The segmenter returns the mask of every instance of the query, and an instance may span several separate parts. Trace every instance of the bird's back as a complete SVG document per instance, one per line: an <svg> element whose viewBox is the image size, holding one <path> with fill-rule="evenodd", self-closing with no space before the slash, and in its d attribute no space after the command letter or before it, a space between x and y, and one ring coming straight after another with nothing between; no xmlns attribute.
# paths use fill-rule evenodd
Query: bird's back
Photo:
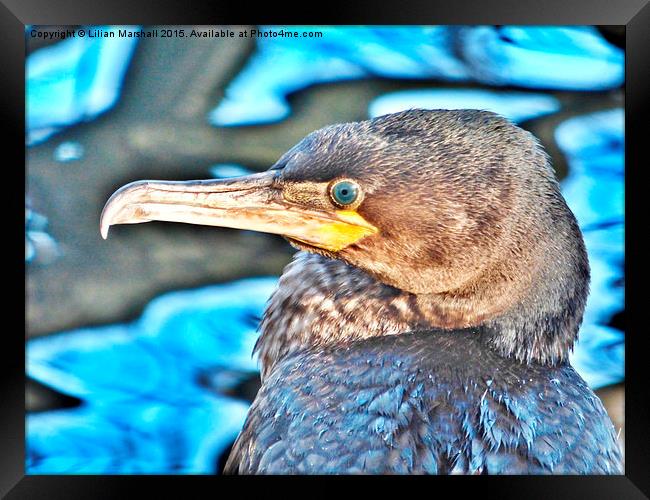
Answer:
<svg viewBox="0 0 650 500"><path fill-rule="evenodd" d="M622 474L622 461L613 426L600 401L568 364L552 368L535 364L526 365L500 356L485 346L483 334L477 331L441 332L437 331L397 335L301 351L280 361L263 385L251 408L243 429L233 448L225 473L262 474L292 473L303 474L354 473L509 474Z"/></svg>

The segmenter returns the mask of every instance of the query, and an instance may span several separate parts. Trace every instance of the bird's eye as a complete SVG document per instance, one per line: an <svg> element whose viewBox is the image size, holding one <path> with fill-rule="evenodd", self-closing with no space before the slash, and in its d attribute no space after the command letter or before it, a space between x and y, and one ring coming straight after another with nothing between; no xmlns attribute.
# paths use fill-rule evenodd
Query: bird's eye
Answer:
<svg viewBox="0 0 650 500"><path fill-rule="evenodd" d="M342 180L333 184L330 189L330 196L337 205L344 206L352 205L359 197L359 186L351 180Z"/></svg>

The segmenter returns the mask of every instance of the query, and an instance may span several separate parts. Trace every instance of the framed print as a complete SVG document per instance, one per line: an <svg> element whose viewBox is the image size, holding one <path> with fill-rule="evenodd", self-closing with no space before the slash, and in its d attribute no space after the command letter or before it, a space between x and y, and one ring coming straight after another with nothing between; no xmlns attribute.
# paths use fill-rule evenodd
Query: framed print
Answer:
<svg viewBox="0 0 650 500"><path fill-rule="evenodd" d="M632 178L643 168L649 7L641 0L618 4L502 2L482 5L332 8L329 18L251 21L206 3L191 10L178 2L164 2L152 12L138 6L65 2L60 5L6 2L1 9L4 53L7 172L24 163L25 192L6 199L24 218L25 256L16 255L25 274L25 338L6 329L2 491L9 498L82 497L95 490L110 499L135 482L160 491L231 480L221 475L342 475L463 475L490 475L501 496L572 497L574 491L595 498L644 498L650 490L647 474L647 410L639 300L640 275L631 270L643 250L629 221L643 217Z"/></svg>

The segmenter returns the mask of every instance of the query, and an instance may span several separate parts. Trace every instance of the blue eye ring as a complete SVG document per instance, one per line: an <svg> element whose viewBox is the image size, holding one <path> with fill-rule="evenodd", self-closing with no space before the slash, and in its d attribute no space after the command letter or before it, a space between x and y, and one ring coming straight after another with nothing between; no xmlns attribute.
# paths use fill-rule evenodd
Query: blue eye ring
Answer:
<svg viewBox="0 0 650 500"><path fill-rule="evenodd" d="M338 180L332 183L329 190L330 196L333 202L340 207L349 207L355 204L360 198L361 191L359 185L354 181L347 179L341 179L343 180Z"/></svg>

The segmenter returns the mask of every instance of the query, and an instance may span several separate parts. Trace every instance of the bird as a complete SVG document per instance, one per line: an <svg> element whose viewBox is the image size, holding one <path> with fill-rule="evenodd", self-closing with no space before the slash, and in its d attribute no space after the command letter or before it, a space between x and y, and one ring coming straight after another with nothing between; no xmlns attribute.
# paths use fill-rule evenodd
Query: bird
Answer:
<svg viewBox="0 0 650 500"><path fill-rule="evenodd" d="M562 195L549 156L534 135L489 110L409 110L361 121L328 125L307 135L266 171L237 178L188 181L137 181L120 188L108 200L101 215L100 230L105 239L111 225L159 220L253 230L282 235L298 251L285 269L265 309L254 351L259 357L262 383L223 471L230 474L623 474L623 460L614 427L600 400L570 364L569 355L577 338L589 290L589 263L580 228Z"/></svg>

